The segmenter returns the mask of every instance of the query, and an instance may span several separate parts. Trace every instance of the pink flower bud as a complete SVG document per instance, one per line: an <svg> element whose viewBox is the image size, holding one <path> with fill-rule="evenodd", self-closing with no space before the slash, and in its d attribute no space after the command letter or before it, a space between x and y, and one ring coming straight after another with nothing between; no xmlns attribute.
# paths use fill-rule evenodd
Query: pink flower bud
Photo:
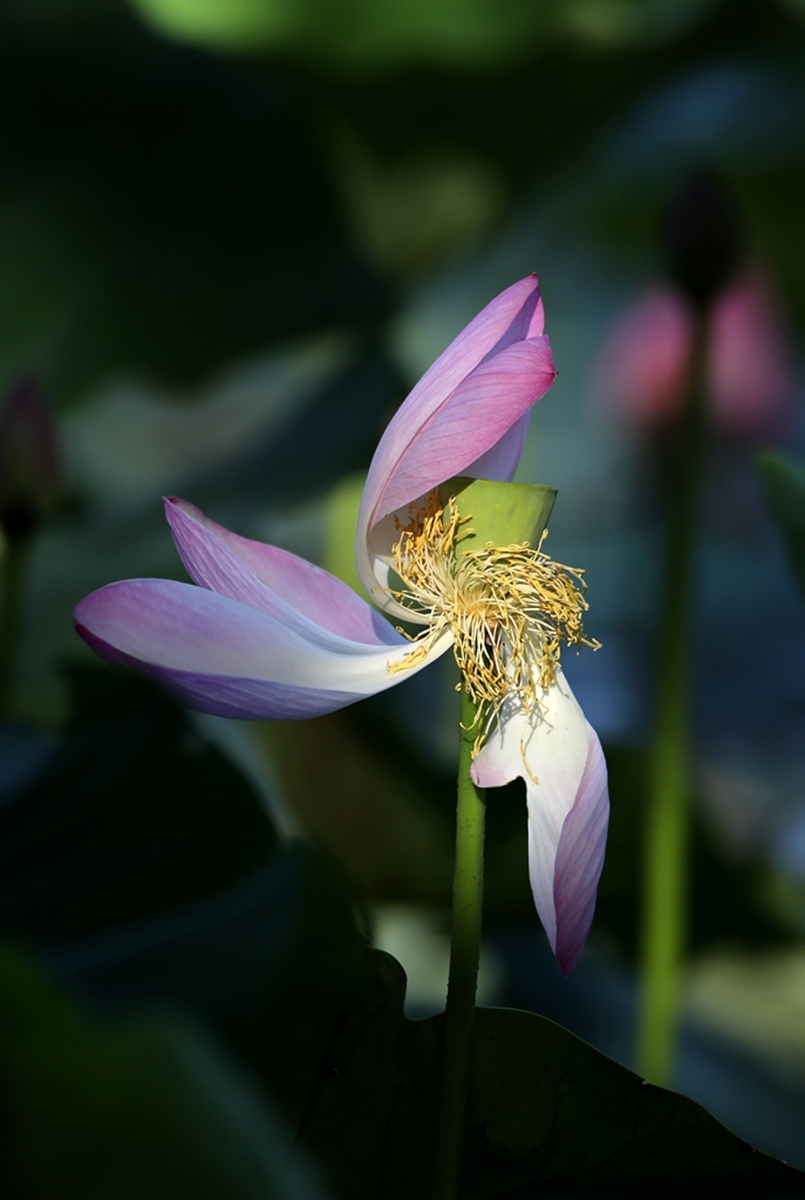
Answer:
<svg viewBox="0 0 805 1200"><path fill-rule="evenodd" d="M780 428L794 388L793 371L782 324L767 277L755 272L720 291L707 312L707 390L712 421L722 433L757 438L774 434ZM684 295L670 287L648 291L619 319L607 340L596 364L595 390L599 399L614 411L646 427L674 420L683 404L690 376L694 320L694 308Z"/></svg>
<svg viewBox="0 0 805 1200"><path fill-rule="evenodd" d="M709 316L710 351L708 365L708 390L715 422L724 431L756 439L774 433L782 423L794 390L793 370L782 324L770 283L762 274L756 273L723 290L715 300Z"/></svg>
<svg viewBox="0 0 805 1200"><path fill-rule="evenodd" d="M689 301L679 292L671 287L649 291L621 316L608 338L600 355L595 374L595 391L607 406L640 424L651 426L673 419L679 409L687 387L693 325L693 310Z"/></svg>

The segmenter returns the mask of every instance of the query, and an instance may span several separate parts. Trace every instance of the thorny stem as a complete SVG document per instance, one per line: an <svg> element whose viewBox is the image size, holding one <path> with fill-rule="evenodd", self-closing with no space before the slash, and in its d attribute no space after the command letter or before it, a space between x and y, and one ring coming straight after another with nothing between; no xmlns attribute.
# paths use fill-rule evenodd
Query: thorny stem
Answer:
<svg viewBox="0 0 805 1200"><path fill-rule="evenodd" d="M433 1200L454 1200L458 1197L466 1122L482 918L485 805L483 791L475 786L469 776L475 739L476 707L463 684L461 698L461 719L452 933L449 976L444 1025L444 1049L441 1104Z"/></svg>
<svg viewBox="0 0 805 1200"><path fill-rule="evenodd" d="M691 631L695 569L697 514L705 440L706 412L704 385L705 322L701 312L698 316L688 398L682 419L673 480L660 630L661 644L658 664L656 717L649 770L644 856L642 954L642 995L638 1055L640 1072L652 1083L666 1085L672 1073L679 1015L686 916L688 837Z"/></svg>

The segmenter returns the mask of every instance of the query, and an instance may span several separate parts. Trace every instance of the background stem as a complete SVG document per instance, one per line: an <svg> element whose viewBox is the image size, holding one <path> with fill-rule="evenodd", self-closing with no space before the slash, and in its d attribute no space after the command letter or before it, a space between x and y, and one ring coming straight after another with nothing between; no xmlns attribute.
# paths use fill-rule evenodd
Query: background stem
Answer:
<svg viewBox="0 0 805 1200"><path fill-rule="evenodd" d="M473 726L476 714L475 706L462 684L455 866L450 966L444 1026L444 1048L442 1094L433 1200L454 1200L458 1196L466 1120L482 918L485 807L482 790L476 788L470 777L471 755L476 732Z"/></svg>
<svg viewBox="0 0 805 1200"><path fill-rule="evenodd" d="M704 382L705 342L704 313L697 313L689 392L682 418L672 480L669 526L661 616L655 727L650 759L645 836L642 948L642 996L639 1041L639 1070L651 1083L668 1085L673 1067L679 1014L686 917L688 839L691 642L698 506L704 448L706 415Z"/></svg>
<svg viewBox="0 0 805 1200"><path fill-rule="evenodd" d="M11 538L6 541L0 561L0 713L6 714L9 710L21 633L24 586L28 551L28 539Z"/></svg>

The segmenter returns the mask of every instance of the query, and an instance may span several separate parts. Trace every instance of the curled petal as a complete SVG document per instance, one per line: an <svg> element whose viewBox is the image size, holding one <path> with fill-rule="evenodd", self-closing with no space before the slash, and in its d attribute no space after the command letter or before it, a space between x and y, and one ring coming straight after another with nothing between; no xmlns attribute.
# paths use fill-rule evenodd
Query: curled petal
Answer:
<svg viewBox="0 0 805 1200"><path fill-rule="evenodd" d="M488 453L550 387L556 377L547 336L513 344L480 364L464 379L425 424L409 429L407 445L389 474L373 513L373 523L416 499L446 479L460 474L483 455ZM381 455L382 443L376 457Z"/></svg>
<svg viewBox="0 0 805 1200"><path fill-rule="evenodd" d="M155 677L192 707L214 714L245 719L307 717L329 712L397 684L401 676L390 669L411 653L411 644L398 634L394 645L373 645L346 639L313 622L289 624L227 596L187 584L161 580L133 580L107 586L84 599L75 610L76 630L102 658ZM445 651L452 641L447 635L405 673L414 673Z"/></svg>
<svg viewBox="0 0 805 1200"><path fill-rule="evenodd" d="M356 553L359 572L364 586L379 606L394 609L382 592L387 580L381 564L390 551L386 526L380 522L452 476L466 474L470 468L496 467L508 478L516 467L513 455L522 450L527 416L532 406L552 385L555 375L548 337L540 337L510 345L475 368L419 427L405 421L406 445L399 447L397 434L387 442L388 431L380 443L367 480L358 521ZM498 464L494 460L496 446L505 439ZM482 471L485 478L497 473L491 469ZM405 404L397 416L405 412Z"/></svg>
<svg viewBox="0 0 805 1200"><path fill-rule="evenodd" d="M165 499L165 511L177 548L188 573L195 583L202 587L237 600L304 632L312 623L349 640L377 645L400 645L400 636L381 615L341 581L322 569L286 551L236 535L208 518L192 504L174 497Z"/></svg>
<svg viewBox="0 0 805 1200"><path fill-rule="evenodd" d="M579 958L592 920L597 886L603 864L609 806L605 763L597 736L587 722L560 670L555 683L543 694L542 705L533 705L527 710L514 698L505 705L497 727L473 764L473 779L481 787L500 786L520 776L526 784L529 831L529 872L536 907L562 971L568 975Z"/></svg>
<svg viewBox="0 0 805 1200"><path fill-rule="evenodd" d="M533 275L512 285L487 305L452 342L420 379L387 427L375 453L367 481L365 496L368 521L372 523L398 506L396 502L388 506L381 503L387 483L406 453L410 443L452 395L465 378L486 360L494 358L508 347L530 339L539 339L544 333L544 312L537 279ZM414 492L405 502L415 499L420 493Z"/></svg>

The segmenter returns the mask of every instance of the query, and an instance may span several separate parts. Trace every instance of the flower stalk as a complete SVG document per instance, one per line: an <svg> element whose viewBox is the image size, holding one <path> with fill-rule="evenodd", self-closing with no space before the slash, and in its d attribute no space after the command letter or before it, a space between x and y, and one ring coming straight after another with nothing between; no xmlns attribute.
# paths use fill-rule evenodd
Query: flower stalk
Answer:
<svg viewBox="0 0 805 1200"><path fill-rule="evenodd" d="M704 314L698 312L693 361L688 394L680 428L674 472L662 601L656 720L650 760L644 857L642 955L642 994L638 1057L640 1073L653 1084L668 1085L673 1067L679 1015L685 935L690 787L689 744L692 622L698 506L705 444L706 412L704 377L706 342Z"/></svg>
<svg viewBox="0 0 805 1200"><path fill-rule="evenodd" d="M467 1113L482 920L485 813L484 792L473 783L470 773L479 712L466 687L462 686L452 933L447 998L444 1021L444 1048L442 1089L433 1200L454 1200L458 1198Z"/></svg>
<svg viewBox="0 0 805 1200"><path fill-rule="evenodd" d="M29 540L8 538L0 549L0 713L7 714L10 707L17 663L17 655L22 624L23 603L29 545Z"/></svg>

